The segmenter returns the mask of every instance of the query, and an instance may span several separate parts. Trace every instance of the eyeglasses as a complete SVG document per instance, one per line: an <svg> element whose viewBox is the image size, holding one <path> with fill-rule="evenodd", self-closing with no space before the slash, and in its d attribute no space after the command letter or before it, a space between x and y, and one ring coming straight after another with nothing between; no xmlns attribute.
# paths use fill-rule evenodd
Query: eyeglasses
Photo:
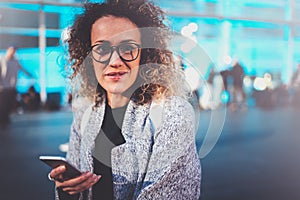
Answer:
<svg viewBox="0 0 300 200"><path fill-rule="evenodd" d="M135 43L122 43L116 46L111 46L108 44L97 44L92 46L91 48L92 52L92 56L95 61L103 64L109 62L109 61L111 58L114 51L116 51L119 56L123 61L128 62L136 60L139 55L140 51L140 45Z"/></svg>

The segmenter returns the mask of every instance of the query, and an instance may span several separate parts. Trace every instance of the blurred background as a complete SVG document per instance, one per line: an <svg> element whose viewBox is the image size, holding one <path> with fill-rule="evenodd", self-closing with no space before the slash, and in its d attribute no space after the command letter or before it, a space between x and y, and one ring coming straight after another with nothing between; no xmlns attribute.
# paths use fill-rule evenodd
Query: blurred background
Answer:
<svg viewBox="0 0 300 200"><path fill-rule="evenodd" d="M165 9L172 29L182 40L175 40L174 45L178 62L185 71L187 79L195 96L191 101L199 113L199 126L196 138L203 170L202 191L202 200L225 199L300 199L300 162L299 158L300 146L300 0L157 0L153 2ZM8 1L0 0L0 57L4 57L8 47L13 45L18 48L15 55L25 70L29 72L31 77L22 72L18 73L16 105L11 114L11 123L0 128L0 199L54 199L54 185L46 179L49 168L38 160L38 155L66 155L61 145L68 141L69 127L72 120L71 106L72 98L64 72L64 51L62 41L68 34L68 27L72 22L76 14L81 12L81 0L59 0L37 1L32 0ZM210 124L218 123L219 130L210 131ZM211 146L205 154L200 149L205 145ZM30 99L32 92L38 97L34 100Z"/></svg>

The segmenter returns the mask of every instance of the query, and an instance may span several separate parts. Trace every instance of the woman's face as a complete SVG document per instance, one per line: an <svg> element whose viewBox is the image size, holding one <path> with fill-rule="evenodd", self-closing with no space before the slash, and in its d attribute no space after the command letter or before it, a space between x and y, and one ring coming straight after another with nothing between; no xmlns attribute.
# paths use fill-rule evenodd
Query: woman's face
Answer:
<svg viewBox="0 0 300 200"><path fill-rule="evenodd" d="M91 45L94 46L92 51L94 71L95 71L96 77L99 83L106 91L109 97L113 94L121 94L127 90L136 81L139 71L139 67L141 55L141 51L138 47L141 43L141 35L135 24L126 18L121 18L113 16L106 16L96 20L92 26L91 35ZM124 61L125 58L128 61Z"/></svg>

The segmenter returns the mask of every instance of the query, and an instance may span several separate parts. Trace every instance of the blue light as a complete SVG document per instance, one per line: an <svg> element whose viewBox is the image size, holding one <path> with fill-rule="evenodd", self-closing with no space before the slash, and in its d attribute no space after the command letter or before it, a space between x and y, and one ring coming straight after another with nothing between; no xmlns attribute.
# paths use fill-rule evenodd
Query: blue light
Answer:
<svg viewBox="0 0 300 200"><path fill-rule="evenodd" d="M228 103L230 99L230 95L228 91L224 90L221 94L221 101L223 104L227 104Z"/></svg>

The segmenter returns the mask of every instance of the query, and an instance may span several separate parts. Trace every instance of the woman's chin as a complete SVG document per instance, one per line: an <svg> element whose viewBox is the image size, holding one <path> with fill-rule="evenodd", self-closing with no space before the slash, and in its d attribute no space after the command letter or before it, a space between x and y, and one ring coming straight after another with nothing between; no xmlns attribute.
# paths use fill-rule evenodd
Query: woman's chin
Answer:
<svg viewBox="0 0 300 200"><path fill-rule="evenodd" d="M108 94L115 95L122 95L126 90L126 88L108 88L110 89L106 90Z"/></svg>

